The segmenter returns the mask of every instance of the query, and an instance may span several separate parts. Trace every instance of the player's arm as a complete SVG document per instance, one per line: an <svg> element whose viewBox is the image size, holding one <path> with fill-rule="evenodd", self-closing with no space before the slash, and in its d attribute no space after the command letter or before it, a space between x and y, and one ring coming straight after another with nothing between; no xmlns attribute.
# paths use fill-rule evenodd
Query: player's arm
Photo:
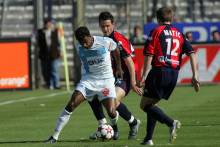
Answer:
<svg viewBox="0 0 220 147"><path fill-rule="evenodd" d="M152 30L150 33L149 37L146 42L144 48L143 52L144 58L144 62L143 71L140 83L140 87L144 86L145 82L146 79L149 72L151 68L151 64L153 59L155 47L157 42L158 42L158 37L156 36L157 32L158 31Z"/></svg>
<svg viewBox="0 0 220 147"><path fill-rule="evenodd" d="M134 63L131 56L127 56L129 57L124 58L125 63L128 68L130 76L131 84L132 89L139 95L142 95L142 89L137 86L135 72L135 68Z"/></svg>
<svg viewBox="0 0 220 147"><path fill-rule="evenodd" d="M123 76L123 71L121 65L120 51L116 43L116 42L109 38L107 38L105 37L106 42L108 50L111 51L112 51L112 55L115 60L116 67L115 76L118 78L122 78Z"/></svg>
<svg viewBox="0 0 220 147"><path fill-rule="evenodd" d="M195 58L195 53L192 53L188 56L190 57L190 61L192 72L192 83L196 92L198 92L200 89L200 83L198 79L198 74L196 66L197 65L196 56Z"/></svg>
<svg viewBox="0 0 220 147"><path fill-rule="evenodd" d="M142 87L144 84L148 74L151 68L151 64L153 57L153 55L148 55L144 57L144 64L143 71L140 83L140 87Z"/></svg>
<svg viewBox="0 0 220 147"><path fill-rule="evenodd" d="M114 58L116 63L116 67L115 76L118 78L123 78L123 71L121 65L120 51L119 48L117 48L112 52L113 58Z"/></svg>
<svg viewBox="0 0 220 147"><path fill-rule="evenodd" d="M192 71L192 83L195 90L197 93L200 89L200 83L198 79L198 74L196 66L197 64L196 56L195 55L194 50L190 44L188 40L186 40L185 36L184 38L183 51L189 56L190 60L191 67Z"/></svg>

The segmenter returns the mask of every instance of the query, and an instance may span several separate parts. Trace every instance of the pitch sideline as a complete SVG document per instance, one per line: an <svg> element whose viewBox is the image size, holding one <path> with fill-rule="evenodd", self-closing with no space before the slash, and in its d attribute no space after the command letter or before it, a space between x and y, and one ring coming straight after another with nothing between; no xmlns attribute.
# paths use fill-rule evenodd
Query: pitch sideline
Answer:
<svg viewBox="0 0 220 147"><path fill-rule="evenodd" d="M17 100L12 100L0 102L0 106L2 106L6 105L20 102L24 102L38 99L47 98L51 98L55 96L61 95L69 93L70 92L65 91L65 92L54 93L40 96L28 97Z"/></svg>

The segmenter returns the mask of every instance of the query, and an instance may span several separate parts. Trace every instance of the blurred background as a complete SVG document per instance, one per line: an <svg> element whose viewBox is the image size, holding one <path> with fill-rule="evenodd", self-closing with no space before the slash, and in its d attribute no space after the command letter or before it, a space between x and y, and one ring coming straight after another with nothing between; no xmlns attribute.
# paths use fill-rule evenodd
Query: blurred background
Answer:
<svg viewBox="0 0 220 147"><path fill-rule="evenodd" d="M30 83L29 88L38 88L42 87L42 80L38 55L38 45L36 39L37 30L43 27L43 20L46 18L50 18L55 25L61 22L64 28L65 48L67 55L68 75L69 73L70 84L73 85L80 79L80 64L76 57L73 30L79 26L83 25L87 25L93 35L101 35L101 34L98 24L98 16L101 11L110 11L115 18L116 24L116 29L127 37L134 45L137 50L138 56L141 56L141 50L150 30L156 26L156 22L155 13L158 8L162 6L169 6L173 8L175 13L174 19L175 25L184 33L191 32L191 38L187 38L194 43L205 43L206 50L210 50L214 44L214 48L212 55L205 54L199 49L205 47L203 46L195 49L199 52L200 50L201 61L208 56L207 67L205 62L204 67L208 69L201 68L200 72L203 72L204 82L213 83L220 82L219 67L220 60L219 51L219 44L215 42L212 33L216 30L219 36L220 24L220 0L0 0L0 34L1 42L12 42L24 38L30 41L30 47L28 67L31 72L28 72ZM65 85L65 74L63 69L64 63L62 59L60 72L61 78L61 86ZM187 79L180 79L179 82L189 81L185 75L179 75ZM210 72L208 67L213 66ZM1 78L1 73L0 76L0 82L4 82ZM211 47L206 44L212 43ZM4 63L8 61L0 61ZM139 64L143 64L141 60ZM19 64L18 66L13 68L19 68ZM183 61L186 63L187 59ZM205 74L203 70L207 71ZM211 80L209 72L211 73ZM0 52L2 51L0 46ZM214 62L212 66L212 61Z"/></svg>

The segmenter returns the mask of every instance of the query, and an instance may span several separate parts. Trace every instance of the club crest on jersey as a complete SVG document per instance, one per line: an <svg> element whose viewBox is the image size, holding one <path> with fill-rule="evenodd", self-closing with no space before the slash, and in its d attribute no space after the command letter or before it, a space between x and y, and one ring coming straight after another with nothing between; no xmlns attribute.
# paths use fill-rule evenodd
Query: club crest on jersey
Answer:
<svg viewBox="0 0 220 147"><path fill-rule="evenodd" d="M109 89L108 88L104 88L102 91L102 93L104 96L108 96L109 94Z"/></svg>

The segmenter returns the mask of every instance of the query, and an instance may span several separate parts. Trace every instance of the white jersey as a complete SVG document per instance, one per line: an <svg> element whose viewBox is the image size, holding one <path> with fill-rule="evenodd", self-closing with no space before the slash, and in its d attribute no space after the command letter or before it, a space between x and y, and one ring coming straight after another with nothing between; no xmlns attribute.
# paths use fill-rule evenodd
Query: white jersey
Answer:
<svg viewBox="0 0 220 147"><path fill-rule="evenodd" d="M113 40L107 37L93 36L94 38L94 42L91 48L89 49L82 47L84 46L78 45L77 49L82 65L81 67L82 79L86 78L97 79L103 79L110 78L114 77L113 74L111 62L110 51L112 51L116 49L117 45Z"/></svg>

